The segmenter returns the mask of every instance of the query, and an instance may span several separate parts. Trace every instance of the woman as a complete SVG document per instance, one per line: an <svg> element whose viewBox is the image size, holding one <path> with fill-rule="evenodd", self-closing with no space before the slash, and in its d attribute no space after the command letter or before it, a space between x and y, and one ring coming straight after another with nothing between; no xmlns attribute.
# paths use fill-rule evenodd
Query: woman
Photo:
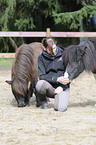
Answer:
<svg viewBox="0 0 96 145"><path fill-rule="evenodd" d="M38 66L39 80L36 85L36 89L38 93L39 99L40 99L42 108L46 109L47 107L48 109L47 102L47 97L51 98L55 98L55 100L54 109L58 111L65 111L67 109L69 97L69 79L64 77L64 72L66 68L65 67L62 59L62 55L64 50L57 46L52 38L44 38L42 41L44 48L41 55L39 55L38 60Z"/></svg>

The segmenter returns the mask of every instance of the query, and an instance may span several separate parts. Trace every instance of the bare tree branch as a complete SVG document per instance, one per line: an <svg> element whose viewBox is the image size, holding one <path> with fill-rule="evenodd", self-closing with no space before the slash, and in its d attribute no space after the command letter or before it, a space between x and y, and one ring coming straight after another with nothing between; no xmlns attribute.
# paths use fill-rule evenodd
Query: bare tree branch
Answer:
<svg viewBox="0 0 96 145"><path fill-rule="evenodd" d="M15 48L15 52L16 51L18 47L17 46L14 40L10 37L9 38L11 45Z"/></svg>

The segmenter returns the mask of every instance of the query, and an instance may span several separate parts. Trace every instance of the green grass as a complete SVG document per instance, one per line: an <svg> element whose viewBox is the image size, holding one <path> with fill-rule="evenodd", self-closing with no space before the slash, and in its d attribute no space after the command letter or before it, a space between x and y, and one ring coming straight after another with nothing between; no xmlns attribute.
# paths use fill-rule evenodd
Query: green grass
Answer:
<svg viewBox="0 0 96 145"><path fill-rule="evenodd" d="M0 58L0 66L12 66L13 62L13 59L10 59Z"/></svg>

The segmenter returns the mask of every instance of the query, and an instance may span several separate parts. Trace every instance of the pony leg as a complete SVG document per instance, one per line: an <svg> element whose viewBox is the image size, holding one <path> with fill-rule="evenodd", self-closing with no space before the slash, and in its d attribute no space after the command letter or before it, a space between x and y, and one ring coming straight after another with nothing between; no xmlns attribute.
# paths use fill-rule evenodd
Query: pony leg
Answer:
<svg viewBox="0 0 96 145"><path fill-rule="evenodd" d="M25 98L24 103L25 101L26 106L30 106L30 99L33 93L33 91L32 90L28 90L28 92Z"/></svg>
<svg viewBox="0 0 96 145"><path fill-rule="evenodd" d="M29 98L30 97L26 96L24 101L27 107L28 105L29 107Z"/></svg>
<svg viewBox="0 0 96 145"><path fill-rule="evenodd" d="M31 98L33 94L33 90L31 82L29 82L28 87L27 93L25 99L25 103L28 107L30 104L29 105L30 98Z"/></svg>

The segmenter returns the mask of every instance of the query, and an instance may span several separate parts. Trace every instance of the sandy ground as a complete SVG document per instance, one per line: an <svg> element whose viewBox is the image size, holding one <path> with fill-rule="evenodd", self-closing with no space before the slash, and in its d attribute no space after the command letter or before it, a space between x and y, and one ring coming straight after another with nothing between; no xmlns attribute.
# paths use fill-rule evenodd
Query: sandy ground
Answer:
<svg viewBox="0 0 96 145"><path fill-rule="evenodd" d="M6 83L5 84L5 80L9 80L11 75L10 69L8 70L0 70L0 145L96 145L96 105L95 107L96 101L96 81L93 76L92 74L86 74L85 72L82 74L76 79L71 83L69 105L67 111L63 112L58 112L53 110L54 103L54 99L50 99L49 105L49 109L45 110L44 110L40 108L36 108L35 103L35 97L33 97L30 101L31 106L23 108L18 108L15 100L13 95L12 95L10 86Z"/></svg>

